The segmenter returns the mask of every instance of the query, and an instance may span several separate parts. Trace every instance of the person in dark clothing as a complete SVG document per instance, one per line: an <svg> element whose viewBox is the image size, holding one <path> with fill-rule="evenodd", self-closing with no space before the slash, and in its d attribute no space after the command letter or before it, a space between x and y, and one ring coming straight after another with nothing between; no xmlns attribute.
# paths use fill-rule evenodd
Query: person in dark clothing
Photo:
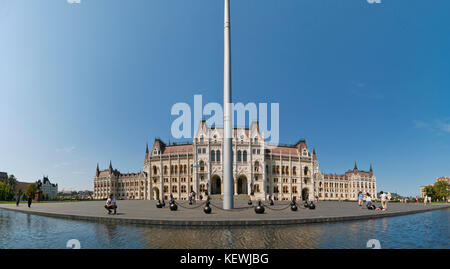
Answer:
<svg viewBox="0 0 450 269"><path fill-rule="evenodd" d="M17 194L16 197L16 206L19 206L20 200L20 195Z"/></svg>
<svg viewBox="0 0 450 269"><path fill-rule="evenodd" d="M30 209L32 202L32 198L30 195L28 198L28 206Z"/></svg>

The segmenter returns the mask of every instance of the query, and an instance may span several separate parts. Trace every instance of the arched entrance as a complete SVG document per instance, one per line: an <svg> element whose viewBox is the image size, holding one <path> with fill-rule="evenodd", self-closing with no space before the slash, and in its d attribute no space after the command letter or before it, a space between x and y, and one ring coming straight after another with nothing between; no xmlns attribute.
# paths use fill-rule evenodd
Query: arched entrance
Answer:
<svg viewBox="0 0 450 269"><path fill-rule="evenodd" d="M237 187L237 194L248 194L248 190L247 179L245 176L241 176L238 178Z"/></svg>
<svg viewBox="0 0 450 269"><path fill-rule="evenodd" d="M214 175L211 180L211 194L221 194L221 180L219 176L215 175Z"/></svg>
<svg viewBox="0 0 450 269"><path fill-rule="evenodd" d="M155 186L152 190L153 198L153 200L159 200L160 198L159 189L156 187Z"/></svg>
<svg viewBox="0 0 450 269"><path fill-rule="evenodd" d="M308 200L309 196L309 189L307 188L303 188L302 191L302 199L303 201Z"/></svg>

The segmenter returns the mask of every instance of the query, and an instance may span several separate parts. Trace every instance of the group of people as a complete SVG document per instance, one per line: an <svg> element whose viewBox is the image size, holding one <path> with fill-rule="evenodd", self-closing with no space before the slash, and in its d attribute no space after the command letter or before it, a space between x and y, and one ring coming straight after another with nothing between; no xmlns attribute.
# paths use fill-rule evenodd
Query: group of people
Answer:
<svg viewBox="0 0 450 269"><path fill-rule="evenodd" d="M424 199L424 203L426 206L427 203L431 204L432 200L431 201L431 196L429 196L425 195Z"/></svg>
<svg viewBox="0 0 450 269"><path fill-rule="evenodd" d="M21 199L21 195L17 194L16 197L16 206L18 207L20 203ZM32 203L32 199L31 194L27 199L28 207L30 208Z"/></svg>
<svg viewBox="0 0 450 269"><path fill-rule="evenodd" d="M384 211L387 210L388 202L391 198L391 197L390 193L384 193L382 190L380 193L380 197L381 205L380 207L376 207L374 203L372 202L372 198L370 194L368 193L364 194L360 191L359 190L358 197L358 204L361 209L363 208L363 204L365 199L365 207L369 210L380 210Z"/></svg>

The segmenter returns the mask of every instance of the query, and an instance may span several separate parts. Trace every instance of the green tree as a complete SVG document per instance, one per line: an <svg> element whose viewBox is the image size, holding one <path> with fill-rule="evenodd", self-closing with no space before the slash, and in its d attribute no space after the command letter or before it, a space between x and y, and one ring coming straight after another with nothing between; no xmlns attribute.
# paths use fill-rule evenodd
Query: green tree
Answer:
<svg viewBox="0 0 450 269"><path fill-rule="evenodd" d="M33 184L28 185L26 189L25 194L26 194L28 198L29 197L33 198L35 194L37 191L37 185L35 183L31 183Z"/></svg>
<svg viewBox="0 0 450 269"><path fill-rule="evenodd" d="M13 194L12 189L10 185L4 182L0 182L0 200L11 200L13 196Z"/></svg>
<svg viewBox="0 0 450 269"><path fill-rule="evenodd" d="M433 198L431 199L435 199L435 195L434 186L432 185L428 186L427 185L424 189L424 191L427 196Z"/></svg>
<svg viewBox="0 0 450 269"><path fill-rule="evenodd" d="M7 184L11 186L12 191L15 191L17 184L17 180L14 175L11 174L6 181Z"/></svg>
<svg viewBox="0 0 450 269"><path fill-rule="evenodd" d="M433 186L434 198L432 195L432 199L437 200L442 200L442 199L450 196L450 186L448 182L446 181L440 181L436 183Z"/></svg>

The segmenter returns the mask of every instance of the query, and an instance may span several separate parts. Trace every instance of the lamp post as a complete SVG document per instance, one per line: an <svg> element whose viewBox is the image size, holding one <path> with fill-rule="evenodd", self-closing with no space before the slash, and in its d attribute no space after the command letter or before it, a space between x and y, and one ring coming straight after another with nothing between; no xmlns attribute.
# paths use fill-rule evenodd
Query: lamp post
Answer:
<svg viewBox="0 0 450 269"><path fill-rule="evenodd" d="M224 17L224 133L223 154L224 152L223 161L223 184L224 188L223 193L223 208L227 210L233 209L234 205L234 187L232 165L232 127L231 112L232 114L231 107L231 56L230 25L230 0L224 0L225 4Z"/></svg>

